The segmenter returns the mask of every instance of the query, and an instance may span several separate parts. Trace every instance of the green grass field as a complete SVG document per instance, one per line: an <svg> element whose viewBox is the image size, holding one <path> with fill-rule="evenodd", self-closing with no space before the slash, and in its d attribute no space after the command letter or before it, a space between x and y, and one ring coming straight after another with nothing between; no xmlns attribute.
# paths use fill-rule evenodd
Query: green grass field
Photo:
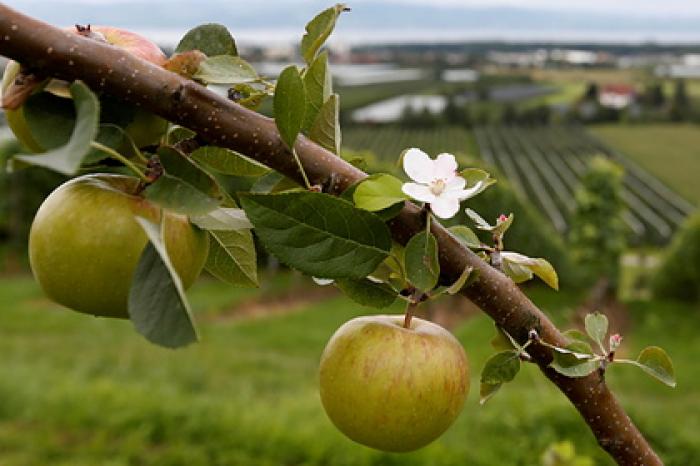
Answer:
<svg viewBox="0 0 700 466"><path fill-rule="evenodd" d="M659 124L637 125L618 125L591 126L592 132L602 140L623 153L663 181L679 194L695 204L700 206L700 184L697 180L700 169L700 126L687 124Z"/></svg>
<svg viewBox="0 0 700 466"><path fill-rule="evenodd" d="M454 330L469 354L473 368L472 389L466 407L455 425L437 442L419 452L403 455L384 454L354 444L336 431L324 415L317 392L316 364L327 339L340 324L358 314L372 313L338 297L281 316L232 319L225 312L252 295L204 280L190 294L200 323L202 342L183 350L170 351L151 346L132 331L130 323L98 319L65 311L45 300L29 277L0 280L0 462L3 466L186 465L533 465L552 441L572 440L580 453L592 456L598 464L610 464L570 404L531 366L484 407L478 405L478 372L489 354L492 323L480 314ZM650 343L666 346L677 365L679 387L672 391L630 367L613 367L608 377L632 415L670 465L687 465L700 456L700 413L697 408L700 367L695 359L700 343L695 333L700 309L652 303L631 305L634 328L624 343L635 351ZM571 315L571 297L534 288L532 297L561 323Z"/></svg>

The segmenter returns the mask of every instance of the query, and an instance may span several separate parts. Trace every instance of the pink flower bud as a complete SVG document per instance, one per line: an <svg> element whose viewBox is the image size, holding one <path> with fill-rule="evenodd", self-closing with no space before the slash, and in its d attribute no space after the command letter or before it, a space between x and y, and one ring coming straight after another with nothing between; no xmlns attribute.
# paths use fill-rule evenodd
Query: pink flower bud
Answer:
<svg viewBox="0 0 700 466"><path fill-rule="evenodd" d="M506 215L502 214L497 218L498 223L502 223L506 221L509 218Z"/></svg>
<svg viewBox="0 0 700 466"><path fill-rule="evenodd" d="M610 351L614 351L619 347L621 343L623 338L618 334L614 334L610 336L609 343L610 347Z"/></svg>

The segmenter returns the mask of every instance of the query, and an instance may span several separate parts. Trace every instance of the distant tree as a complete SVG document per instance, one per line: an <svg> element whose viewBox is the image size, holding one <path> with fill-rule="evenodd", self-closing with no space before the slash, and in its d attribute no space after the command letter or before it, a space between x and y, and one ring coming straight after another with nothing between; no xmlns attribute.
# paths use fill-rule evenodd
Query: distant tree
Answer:
<svg viewBox="0 0 700 466"><path fill-rule="evenodd" d="M490 87L488 83L480 79L475 85L475 89L477 100L482 101L489 101L491 97L490 94Z"/></svg>
<svg viewBox="0 0 700 466"><path fill-rule="evenodd" d="M457 104L456 100L456 96L452 95L445 95L446 105L443 111L443 118L447 124L459 125L463 124L465 115L463 109Z"/></svg>
<svg viewBox="0 0 700 466"><path fill-rule="evenodd" d="M472 116L472 111L471 107L465 104L461 109L463 117L462 124L464 127L468 128L472 128L474 125L474 120Z"/></svg>
<svg viewBox="0 0 700 466"><path fill-rule="evenodd" d="M686 121L690 116L690 111L691 109L690 100L687 93L684 79L678 79L675 83L674 93L669 114L669 118L673 121Z"/></svg>
<svg viewBox="0 0 700 466"><path fill-rule="evenodd" d="M551 110L549 106L544 104L542 104L527 109L521 112L518 116L518 122L522 124L531 125L546 125L550 123L551 115Z"/></svg>
<svg viewBox="0 0 700 466"><path fill-rule="evenodd" d="M643 95L642 102L645 105L651 108L659 108L664 106L666 102L666 98L664 93L662 84L658 82L653 82L655 83L648 84Z"/></svg>
<svg viewBox="0 0 700 466"><path fill-rule="evenodd" d="M403 109L400 119L400 122L402 126L410 127L414 127L420 124L419 120L419 116L415 109L410 104L406 104Z"/></svg>
<svg viewBox="0 0 700 466"><path fill-rule="evenodd" d="M673 241L667 249L661 266L654 276L652 287L655 296L659 298L670 298L696 302L700 301L700 214L696 214L687 219L684 225L675 236Z"/></svg>
<svg viewBox="0 0 700 466"><path fill-rule="evenodd" d="M425 106L418 115L418 127L426 127L431 128L437 126L439 123L439 117L430 111L430 109Z"/></svg>
<svg viewBox="0 0 700 466"><path fill-rule="evenodd" d="M514 105L510 103L505 105L501 114L501 124L510 125L514 124L518 122L518 113Z"/></svg>
<svg viewBox="0 0 700 466"><path fill-rule="evenodd" d="M623 171L619 166L602 156L596 156L591 160L587 173L583 176L581 184L576 193L576 209L571 224L569 239L574 260L579 266L585 281L592 283L597 279L601 288L605 290L605 294L611 294L617 287L619 275L619 262L626 243L625 232L622 216L624 206L621 195Z"/></svg>
<svg viewBox="0 0 700 466"><path fill-rule="evenodd" d="M484 107L479 107L474 116L474 124L479 125L487 125L492 123L491 113L488 108Z"/></svg>
<svg viewBox="0 0 700 466"><path fill-rule="evenodd" d="M582 100L587 101L598 101L599 91L598 85L594 82L589 82L583 95Z"/></svg>

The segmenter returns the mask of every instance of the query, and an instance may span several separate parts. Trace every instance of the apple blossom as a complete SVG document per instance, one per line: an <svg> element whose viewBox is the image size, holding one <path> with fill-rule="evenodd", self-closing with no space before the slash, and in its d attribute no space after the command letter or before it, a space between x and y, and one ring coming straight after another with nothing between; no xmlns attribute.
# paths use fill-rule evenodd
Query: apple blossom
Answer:
<svg viewBox="0 0 700 466"><path fill-rule="evenodd" d="M466 180L457 173L458 166L453 154L441 153L434 160L421 150L413 147L405 152L403 160L403 167L405 172L414 182L403 183L402 191L415 200L428 203L433 213L437 216L444 219L452 218L459 210L460 202L478 194L482 189L483 182L479 181L472 187L465 190Z"/></svg>

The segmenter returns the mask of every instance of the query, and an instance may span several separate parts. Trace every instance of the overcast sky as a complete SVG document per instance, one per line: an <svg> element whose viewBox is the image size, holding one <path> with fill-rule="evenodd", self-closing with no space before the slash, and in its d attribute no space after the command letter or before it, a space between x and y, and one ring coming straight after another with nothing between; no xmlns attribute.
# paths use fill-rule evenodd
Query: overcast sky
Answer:
<svg viewBox="0 0 700 466"><path fill-rule="evenodd" d="M591 12L603 13L603 12L670 16L700 15L700 0L694 0L428 0L389 0L394 3L408 3L428 5L461 6L478 6L483 7L504 6L572 11L581 10ZM97 4L136 3L148 4L157 3L168 3L168 0L74 0L74 3ZM197 4L204 5L211 3L225 3L233 7L237 5L248 8L256 4L247 0L197 0ZM20 7L24 4L35 3L42 0L16 0L8 3ZM263 0L269 5L276 3L300 3L300 0ZM350 0L345 2L350 6L354 4L371 2L373 0ZM327 3L332 4L332 0Z"/></svg>
<svg viewBox="0 0 700 466"><path fill-rule="evenodd" d="M451 6L495 6L500 5L527 8L539 8L557 10L568 10L575 11L582 10L592 12L621 12L635 14L648 14L670 16L683 16L689 13L700 14L700 1L696 0L528 0L524 1L520 0L431 0L430 3ZM418 4L427 2L416 0L391 0L398 3L411 3Z"/></svg>
<svg viewBox="0 0 700 466"><path fill-rule="evenodd" d="M389 0L344 0L354 11L343 17L332 39L347 42L471 40L547 40L641 42L651 41L668 42L700 42L700 0ZM24 0L16 0L7 2L17 8L53 24L106 23L153 34L154 30L176 32L177 37L194 24L213 21L219 21L234 29L237 37L247 40L246 31L253 31L252 40L258 39L287 41L297 36L312 15L339 0Z"/></svg>

